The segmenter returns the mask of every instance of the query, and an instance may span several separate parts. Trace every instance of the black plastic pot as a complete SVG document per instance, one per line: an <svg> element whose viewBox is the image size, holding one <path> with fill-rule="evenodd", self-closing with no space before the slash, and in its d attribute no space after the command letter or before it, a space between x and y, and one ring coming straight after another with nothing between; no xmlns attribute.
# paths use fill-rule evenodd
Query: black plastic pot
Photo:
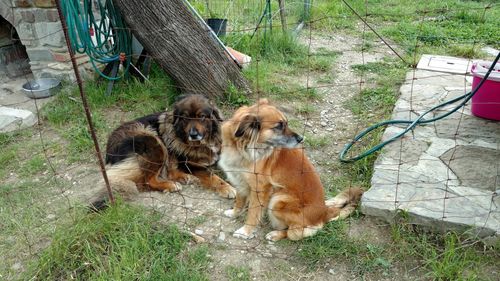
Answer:
<svg viewBox="0 0 500 281"><path fill-rule="evenodd" d="M210 18L206 21L210 28L214 31L217 36L224 36L226 35L227 19Z"/></svg>

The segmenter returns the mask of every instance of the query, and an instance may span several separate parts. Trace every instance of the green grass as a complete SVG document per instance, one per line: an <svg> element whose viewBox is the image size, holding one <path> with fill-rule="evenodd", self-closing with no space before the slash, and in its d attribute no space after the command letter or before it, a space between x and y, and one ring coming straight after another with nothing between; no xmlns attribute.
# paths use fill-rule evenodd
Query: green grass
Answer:
<svg viewBox="0 0 500 281"><path fill-rule="evenodd" d="M305 142L307 146L312 148L314 149L318 149L322 147L324 147L330 144L331 138L330 136L319 136L321 137L306 134L305 138Z"/></svg>
<svg viewBox="0 0 500 281"><path fill-rule="evenodd" d="M16 162L17 156L17 151L19 147L20 146L12 145L8 147L8 149L3 150L0 154L0 165L2 168L1 173L4 174L6 173L6 167Z"/></svg>
<svg viewBox="0 0 500 281"><path fill-rule="evenodd" d="M428 232L412 224L408 223L408 215L401 211L397 224L392 225L392 238L398 248L392 249L393 253L395 259L402 259L410 256L416 258L421 267L425 269L427 278L434 280L494 280L490 272L484 271L480 268L498 268L500 265L500 257L497 246L483 247L465 234L459 234L452 232L448 232L444 234Z"/></svg>
<svg viewBox="0 0 500 281"><path fill-rule="evenodd" d="M138 208L123 204L118 204L99 214L88 214L82 213L74 225L59 226L50 246L42 252L38 261L33 264L24 275L25 279L33 278L41 280L65 280L69 279L84 280L208 280L208 276L204 274L208 261L206 247L197 247L188 251L186 247L190 237L179 230L174 226L168 226L161 224L159 215Z"/></svg>
<svg viewBox="0 0 500 281"><path fill-rule="evenodd" d="M45 170L46 170L46 164L47 166L46 160L44 155L33 155L27 162L23 163L23 164L20 170L20 175L24 177L29 176L35 175Z"/></svg>
<svg viewBox="0 0 500 281"><path fill-rule="evenodd" d="M251 38L250 34L236 34L228 36L225 39L226 44L252 57L253 62L244 72L245 77L252 83L254 92L258 94L264 93L274 99L299 100L305 100L317 98L318 94L315 89L307 89L296 81L290 79L290 75L299 75L309 73L312 75L318 75L327 72L339 54L339 52L320 50L316 53L311 53L305 45L299 42L297 38L291 34L285 34L281 32L268 33L258 32L254 38ZM242 103L237 101L236 104Z"/></svg>
<svg viewBox="0 0 500 281"><path fill-rule="evenodd" d="M0 179L4 178L11 172L19 175L24 178L33 174L36 174L45 170L45 157L42 153L41 148L40 141L38 137L33 129L27 129L11 133L0 133L0 145L2 149L0 152ZM46 144L49 148L53 144Z"/></svg>
<svg viewBox="0 0 500 281"><path fill-rule="evenodd" d="M328 259L333 257L337 260L350 264L350 270L358 276L364 276L364 274L375 271L379 271L386 274L392 265L390 258L385 256L384 251L382 247L361 241L353 240L346 235L348 226L347 221L340 221L327 224L318 234L310 238L304 239L299 255L310 267L314 267L318 266Z"/></svg>
<svg viewBox="0 0 500 281"><path fill-rule="evenodd" d="M316 112L316 108L313 105L309 104L305 103L307 104L300 104L296 109L297 113L302 114L311 114L315 112Z"/></svg>
<svg viewBox="0 0 500 281"><path fill-rule="evenodd" d="M371 114L378 114L387 115L387 113L391 112L393 106L396 101L397 97L393 90L389 88L385 87L380 87L376 88L371 88L362 90L361 92L347 103L348 108L355 114L361 116L368 116Z"/></svg>
<svg viewBox="0 0 500 281"><path fill-rule="evenodd" d="M498 268L500 256L496 248L483 248L476 245L470 245L470 240L465 236L450 232L444 235L427 233L405 221L400 221L392 226L391 238L393 242L389 244L375 244L368 242L363 238L352 238L347 235L349 224L346 220L328 223L316 236L302 240L298 256L311 267L320 266L332 258L347 264L352 272L361 277L371 274L389 276L394 267L412 266L418 272L424 272L426 279L435 280L493 280L490 272L484 272L479 268Z"/></svg>
<svg viewBox="0 0 500 281"><path fill-rule="evenodd" d="M230 265L225 268L226 275L230 281L249 281L251 280L250 269L247 267L242 267L232 266Z"/></svg>
<svg viewBox="0 0 500 281"><path fill-rule="evenodd" d="M500 36L498 32L498 19L500 15L500 10L496 4L486 9L492 1L422 1L400 0L389 0L371 1L356 0L347 2L362 16L368 14L367 21L384 37L393 41L392 45L400 46L408 55L415 52L419 55L423 53L429 53L447 55L458 55L470 58L480 58L485 56L480 52L463 52L457 51L464 44L469 48L489 45L498 49L500 45ZM360 21L342 1L329 1L323 0L313 2L313 11L312 28L323 31L327 30L336 31L340 29L358 35L360 33L355 29L356 23ZM362 48L369 50L370 46L363 43ZM413 62L412 55L406 58L409 63Z"/></svg>

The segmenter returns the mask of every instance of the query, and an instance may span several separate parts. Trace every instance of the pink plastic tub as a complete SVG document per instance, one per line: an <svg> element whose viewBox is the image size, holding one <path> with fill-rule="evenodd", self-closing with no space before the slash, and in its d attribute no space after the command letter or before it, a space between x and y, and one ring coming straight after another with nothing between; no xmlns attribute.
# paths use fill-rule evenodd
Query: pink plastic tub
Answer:
<svg viewBox="0 0 500 281"><path fill-rule="evenodd" d="M495 120L500 120L500 63L497 63L488 78L472 98L471 107L471 111L473 115L483 118ZM492 63L484 61L480 61L473 64L471 71L473 76L472 89L475 89L487 72Z"/></svg>

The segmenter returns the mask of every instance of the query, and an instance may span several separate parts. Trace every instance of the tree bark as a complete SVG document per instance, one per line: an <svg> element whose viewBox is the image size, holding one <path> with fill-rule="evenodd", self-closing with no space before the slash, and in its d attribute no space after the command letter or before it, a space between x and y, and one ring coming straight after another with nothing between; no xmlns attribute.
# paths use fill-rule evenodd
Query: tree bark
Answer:
<svg viewBox="0 0 500 281"><path fill-rule="evenodd" d="M286 16L285 4L284 1L286 0L278 0L279 4L280 16L282 28L283 33L286 33L287 29Z"/></svg>
<svg viewBox="0 0 500 281"><path fill-rule="evenodd" d="M222 97L230 84L247 93L251 90L236 63L229 58L225 52L223 47L218 44L208 28L193 15L182 0L113 0L115 5L120 11L122 15L136 37L156 61L176 83L178 88L184 93L199 93L213 99Z"/></svg>

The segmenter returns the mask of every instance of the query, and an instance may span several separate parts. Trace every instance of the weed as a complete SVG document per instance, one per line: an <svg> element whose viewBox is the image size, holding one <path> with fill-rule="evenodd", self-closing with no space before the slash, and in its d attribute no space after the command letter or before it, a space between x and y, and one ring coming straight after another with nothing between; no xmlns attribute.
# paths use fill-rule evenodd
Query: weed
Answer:
<svg viewBox="0 0 500 281"><path fill-rule="evenodd" d="M287 81L290 75L297 74L301 71L325 72L329 70L331 65L339 54L339 52L324 50L320 50L316 53L310 55L307 47L299 43L296 37L289 33L275 33L270 37L264 37L259 33L252 39L249 34L238 34L225 37L226 43L243 52L248 54L253 57L253 62L244 72L245 77L252 82L256 93L263 92L277 99L287 99L318 98L317 92L313 89L306 89L298 85L296 81ZM237 94L235 95L229 90L229 99L238 104L246 103L246 99L240 100L241 95ZM300 91L300 95L295 94Z"/></svg>
<svg viewBox="0 0 500 281"><path fill-rule="evenodd" d="M199 215L199 216L193 218L189 221L189 225L194 227L199 225L202 224L208 220L208 218L207 217L203 215Z"/></svg>
<svg viewBox="0 0 500 281"><path fill-rule="evenodd" d="M498 266L498 255L494 248L483 251L473 245L466 245L463 237L453 232L449 232L445 235L435 234L429 234L420 230L416 226L400 221L392 226L392 238L394 243L382 246L368 243L363 240L355 240L348 237L347 233L348 221L339 221L328 223L315 237L304 239L298 254L303 260L311 266L317 266L317 264L332 258L341 259L350 264L353 270L357 275L362 276L371 272L380 272L386 275L390 273L392 267L396 266L401 262L409 262L416 263L416 268L423 267L428 272L426 277L436 280L482 280L489 277L490 272L478 272L479 265L494 267ZM411 261L405 260L411 257Z"/></svg>
<svg viewBox="0 0 500 281"><path fill-rule="evenodd" d="M165 226L161 224L159 215L120 203L110 207L106 212L98 214L81 214L75 225L59 227L49 248L43 251L38 261L32 265L25 275L27 279L31 278L47 280L73 279L86 280L181 280L209 280L203 272L207 263L207 248L201 248L195 249L189 252L184 251L187 241L191 238L173 226Z"/></svg>
<svg viewBox="0 0 500 281"><path fill-rule="evenodd" d="M335 80L333 79L335 78L332 74L328 73L329 74L322 75L317 78L316 82L319 84L333 84Z"/></svg>
<svg viewBox="0 0 500 281"><path fill-rule="evenodd" d="M248 97L246 93L242 91L238 90L238 88L232 84L230 84L227 88L227 90L224 101L219 101L219 103L234 107L239 107L243 105L248 105L250 102Z"/></svg>
<svg viewBox="0 0 500 281"><path fill-rule="evenodd" d="M411 218L403 212L400 212L398 222L392 226L392 238L397 244L397 249L392 249L395 260L410 256L415 258L427 272L427 276L434 280L484 280L488 278L489 272L482 272L478 270L480 265L485 266L498 267L498 254L494 248L486 248L482 249L474 245L470 245L466 244L468 240L465 234L460 235L454 232L448 232L444 235L440 234L433 234L425 231L414 225L407 222Z"/></svg>
<svg viewBox="0 0 500 281"><path fill-rule="evenodd" d="M386 87L381 87L379 88L364 89L356 96L351 100L347 102L347 106L354 114L362 116L369 116L370 114L381 113L386 114L390 112L396 100L396 95L393 90Z"/></svg>
<svg viewBox="0 0 500 281"><path fill-rule="evenodd" d="M17 152L19 148L18 146L10 146L9 149L3 149L1 153L0 154L0 166L2 167L2 171L4 169L10 164L16 161L17 157Z"/></svg>
<svg viewBox="0 0 500 281"><path fill-rule="evenodd" d="M288 126L293 130L298 132L301 127L303 128L304 124L303 121L292 117L293 118L288 119Z"/></svg>
<svg viewBox="0 0 500 281"><path fill-rule="evenodd" d="M46 160L44 156L45 155L33 155L28 161L23 164L21 169L20 170L20 175L24 177L34 175L46 169Z"/></svg>
<svg viewBox="0 0 500 281"><path fill-rule="evenodd" d="M372 50L374 47L372 43L368 41L365 41L358 47L360 51L365 52Z"/></svg>
<svg viewBox="0 0 500 281"><path fill-rule="evenodd" d="M251 280L251 278L250 271L248 267L242 267L230 266L232 265L225 267L225 271L229 280L234 281L247 281Z"/></svg>
<svg viewBox="0 0 500 281"><path fill-rule="evenodd" d="M310 135L306 135L305 137L305 141L306 145L312 148L316 149L327 146L329 144L330 144L331 137L325 136L321 136L319 137Z"/></svg>
<svg viewBox="0 0 500 281"><path fill-rule="evenodd" d="M313 105L309 104L301 104L297 107L296 111L301 114L310 114L316 111L316 109Z"/></svg>
<svg viewBox="0 0 500 281"><path fill-rule="evenodd" d="M472 47L474 46L460 45L453 45L449 47L449 53L450 55L460 57L472 59L478 57L485 57L485 54L480 50L478 46Z"/></svg>
<svg viewBox="0 0 500 281"><path fill-rule="evenodd" d="M346 234L348 225L346 221L337 221L329 223L319 232L314 237L304 239L300 249L299 256L310 266L315 266L323 261L333 258L343 260L351 265L354 272L358 275L362 276L368 272L377 271L387 271L391 264L389 260L384 257L382 249L373 245L350 239Z"/></svg>

